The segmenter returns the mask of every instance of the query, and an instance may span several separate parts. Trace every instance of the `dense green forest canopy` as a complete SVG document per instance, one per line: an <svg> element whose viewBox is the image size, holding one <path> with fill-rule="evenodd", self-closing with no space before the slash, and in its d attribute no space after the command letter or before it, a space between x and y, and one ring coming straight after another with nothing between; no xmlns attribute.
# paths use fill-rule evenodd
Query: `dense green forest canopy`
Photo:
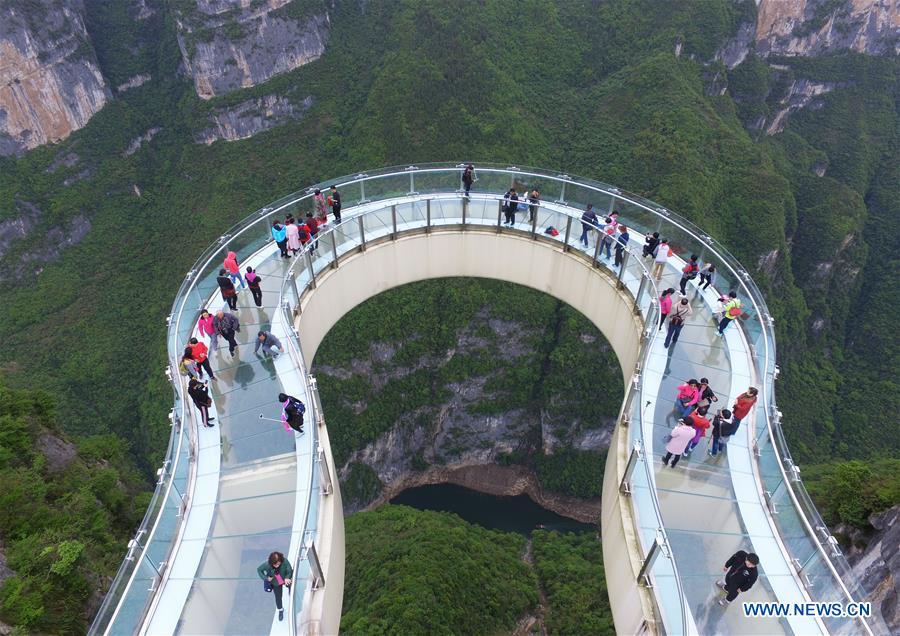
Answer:
<svg viewBox="0 0 900 636"><path fill-rule="evenodd" d="M346 520L347 555L341 632L349 634L494 634L511 632L518 621L528 615L541 616L549 634L579 634L603 636L614 634L605 583L600 544L594 534L534 530L529 541L521 535L490 530L465 522L454 514L417 510L404 506L386 505L369 512L356 513ZM538 608L541 593L543 606Z"/></svg>
<svg viewBox="0 0 900 636"><path fill-rule="evenodd" d="M354 308L329 331L317 352L313 368L328 421L332 451L339 466L388 431L421 428L430 432L458 419L484 423L490 417L516 421L515 447L498 458L503 464L524 464L536 471L543 485L554 492L585 498L600 496L604 458L602 445L591 451L574 449L570 440L591 430L610 430L623 396L621 369L611 347L596 327L573 308L541 292L518 285L484 279L442 278L409 284L385 292ZM454 429L454 435L426 458L422 452L410 458L412 470L457 461L467 451L493 444L462 423ZM379 487L371 483L371 473L353 463L348 481L350 500L370 501ZM555 453L544 452L544 432L562 441ZM461 398L459 387L464 381L468 387Z"/></svg>
<svg viewBox="0 0 900 636"><path fill-rule="evenodd" d="M259 86L203 102L182 72L171 3L147 0L156 12L138 23L116 2L86 0L87 26L103 72L114 83L139 72L151 75L150 82L116 96L86 127L62 142L34 150L21 158L0 158L0 220L19 217L35 205L41 212L38 230L10 247L0 268L5 320L0 321L0 363L9 387L41 386L66 407L58 425L77 438L109 440L92 449L113 449L150 476L164 453L172 391L164 377L166 318L175 292L198 254L236 220L279 196L325 178L382 165L465 159L539 165L596 178L652 198L694 220L742 260L762 288L775 315L781 373L776 391L793 457L802 465L895 458L900 455L894 415L900 410L898 332L893 323L900 245L900 120L898 116L898 58L843 54L817 58L760 59L752 55L733 70L714 60L714 53L756 10L751 0L558 2L550 0L497 0L486 4L420 0L327 3L332 33L322 58ZM269 93L313 101L303 119L239 142L204 145L193 142L214 110ZM83 605L60 625L50 605L71 602L58 593L46 601L40 588L7 581L1 591L4 615L40 630L77 630ZM753 126L758 117L776 114L793 82L804 79L836 84L811 107L789 114L783 131L768 135ZM103 544L103 523L92 521L110 509L85 502L90 477L67 481L55 502L71 502L91 527L82 531L119 560L125 543ZM67 229L76 216L92 225L84 241L34 265L24 258L46 244L49 228ZM39 550L81 538L41 526ZM154 126L160 132L132 156L123 154L130 142ZM803 472L859 479L855 465ZM871 505L860 510L836 506L836 516L859 522ZM886 506L897 498L879 491L864 501ZM25 465L12 483L40 481ZM134 514L119 513L114 524L133 527ZM80 158L72 167L58 161L72 151ZM15 528L16 537L36 536L26 528ZM95 562L88 570L109 573L107 566ZM75 585L79 603L89 594Z"/></svg>

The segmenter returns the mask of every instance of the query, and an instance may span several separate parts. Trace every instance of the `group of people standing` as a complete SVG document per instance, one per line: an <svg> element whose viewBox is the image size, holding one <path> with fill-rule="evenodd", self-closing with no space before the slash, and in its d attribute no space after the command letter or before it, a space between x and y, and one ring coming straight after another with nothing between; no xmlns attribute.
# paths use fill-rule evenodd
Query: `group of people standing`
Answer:
<svg viewBox="0 0 900 636"><path fill-rule="evenodd" d="M327 198L319 189L314 190L313 197L313 210L306 212L305 218L296 219L293 214L288 213L283 222L279 218L273 221L271 231L272 236L279 248L281 258L290 258L301 252L306 245L310 243L310 251L315 252L318 246L317 235L327 226L329 209L333 216L335 225L341 223L342 202L340 193L335 185L331 185Z"/></svg>

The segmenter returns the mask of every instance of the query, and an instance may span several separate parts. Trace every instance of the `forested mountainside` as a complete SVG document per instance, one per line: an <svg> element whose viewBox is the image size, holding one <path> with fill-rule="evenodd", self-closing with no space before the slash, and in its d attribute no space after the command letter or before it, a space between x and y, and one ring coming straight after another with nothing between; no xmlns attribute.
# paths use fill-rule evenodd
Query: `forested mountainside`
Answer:
<svg viewBox="0 0 900 636"><path fill-rule="evenodd" d="M895 4L864 0L753 1L633 0L358 1L354 0L0 0L0 289L6 310L0 325L0 363L6 384L41 387L67 406L59 424L75 437L112 433L129 443L132 461L148 476L157 466L169 433L170 390L165 379L165 318L176 290L198 254L229 225L272 199L324 178L389 164L466 159L543 166L589 176L650 197L694 220L741 259L761 285L775 314L779 348L778 402L794 458L803 466L843 460L898 457L898 335L892 324L900 231L900 140L898 136L898 19Z"/></svg>
<svg viewBox="0 0 900 636"><path fill-rule="evenodd" d="M601 551L593 535L534 530L529 538L469 524L452 514L416 510L403 506L388 505L369 512L357 513L347 519L347 571L341 631L348 634L398 633L409 634L489 634L506 633L529 634L589 634L599 636L614 634L604 577Z"/></svg>

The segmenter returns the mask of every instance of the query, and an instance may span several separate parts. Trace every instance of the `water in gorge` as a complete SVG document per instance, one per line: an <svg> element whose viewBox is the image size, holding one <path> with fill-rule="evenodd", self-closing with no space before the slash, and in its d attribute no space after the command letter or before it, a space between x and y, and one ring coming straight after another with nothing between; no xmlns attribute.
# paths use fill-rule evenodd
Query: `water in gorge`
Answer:
<svg viewBox="0 0 900 636"><path fill-rule="evenodd" d="M455 513L468 522L492 529L529 535L535 528L568 532L597 532L597 526L576 521L559 515L540 506L526 495L512 496L493 496L451 484L436 484L407 489L391 500L391 504L405 505L421 510L443 511Z"/></svg>

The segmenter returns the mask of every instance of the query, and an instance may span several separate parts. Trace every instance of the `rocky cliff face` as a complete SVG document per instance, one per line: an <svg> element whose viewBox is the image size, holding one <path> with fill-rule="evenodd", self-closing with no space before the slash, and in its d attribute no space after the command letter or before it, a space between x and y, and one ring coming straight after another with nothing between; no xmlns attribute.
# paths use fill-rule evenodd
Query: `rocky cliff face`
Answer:
<svg viewBox="0 0 900 636"><path fill-rule="evenodd" d="M196 10L176 9L175 16L179 32L178 39L185 67L193 79L197 94L204 100L239 89L251 87L317 59L324 52L329 32L329 18L323 7L319 12L310 12L296 0L196 0Z"/></svg>
<svg viewBox="0 0 900 636"><path fill-rule="evenodd" d="M0 155L18 154L40 145L62 139L83 126L111 97L101 74L84 25L81 0L34 0L28 3L20 3L4 0L0 4Z"/></svg>
<svg viewBox="0 0 900 636"><path fill-rule="evenodd" d="M900 3L896 0L757 0L757 19L755 33L755 47L759 54L810 55L846 50L876 55L900 53Z"/></svg>
<svg viewBox="0 0 900 636"><path fill-rule="evenodd" d="M298 105L293 104L289 98L273 94L245 101L231 108L216 109L210 118L211 126L195 134L195 141L209 145L218 140L232 141L249 138L258 133L299 118L312 106L313 101L312 97L307 97Z"/></svg>
<svg viewBox="0 0 900 636"><path fill-rule="evenodd" d="M848 533L853 544L848 553L848 558L856 574L870 593L870 599L881 612L892 634L900 633L900 602L898 602L898 588L900 588L900 504L869 519L875 531L864 549L859 549L855 544L866 544L866 537L853 537L860 531L852 531ZM841 534L841 527L836 531Z"/></svg>

